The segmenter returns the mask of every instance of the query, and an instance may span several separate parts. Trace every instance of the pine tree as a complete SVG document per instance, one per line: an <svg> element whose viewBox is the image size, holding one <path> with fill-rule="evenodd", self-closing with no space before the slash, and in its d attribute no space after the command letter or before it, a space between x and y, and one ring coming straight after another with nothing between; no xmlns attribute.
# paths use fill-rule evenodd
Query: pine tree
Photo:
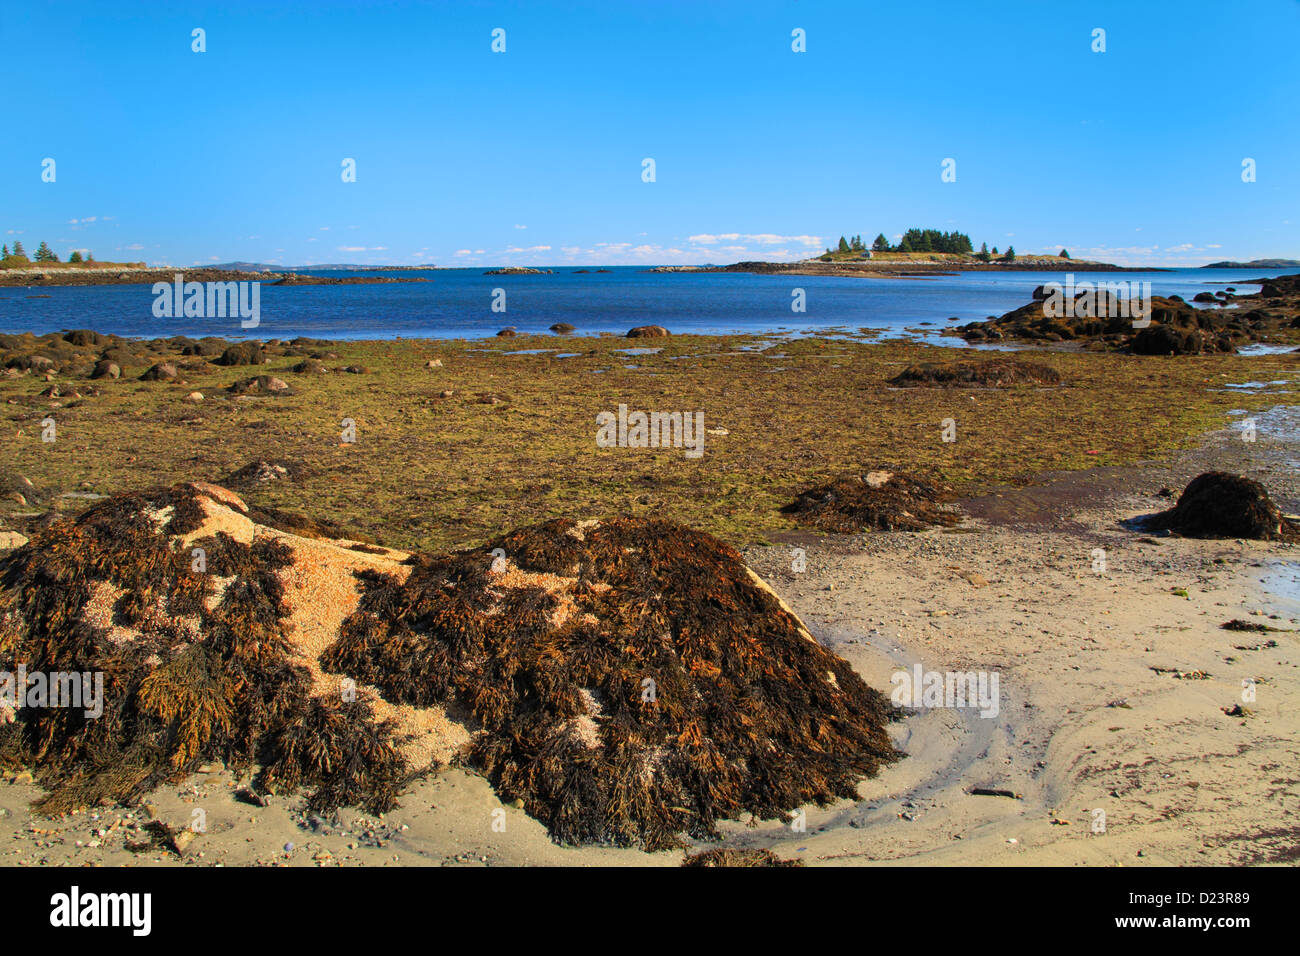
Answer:
<svg viewBox="0 0 1300 956"><path fill-rule="evenodd" d="M998 249L995 245L991 251L991 255L996 256L998 255Z"/></svg>
<svg viewBox="0 0 1300 956"><path fill-rule="evenodd" d="M78 263L82 262L82 257L80 252L74 249L69 256L68 261L70 263Z"/></svg>
<svg viewBox="0 0 1300 956"><path fill-rule="evenodd" d="M57 255L48 246L46 242L42 241L39 245L34 257L36 262L55 262L59 261Z"/></svg>
<svg viewBox="0 0 1300 956"><path fill-rule="evenodd" d="M1066 249L1062 248L1059 254L1058 254L1060 258L1069 259L1070 255Z"/></svg>
<svg viewBox="0 0 1300 956"><path fill-rule="evenodd" d="M26 255L21 241L16 240L13 249L12 255L25 257Z"/></svg>
<svg viewBox="0 0 1300 956"><path fill-rule="evenodd" d="M1004 258L1008 262L1015 260L1016 256L1013 246L1009 246Z"/></svg>
<svg viewBox="0 0 1300 956"><path fill-rule="evenodd" d="M846 238L842 235L839 240L838 251L842 253L849 251L849 247Z"/></svg>
<svg viewBox="0 0 1300 956"><path fill-rule="evenodd" d="M9 256L9 252L7 244L5 244L1 253L0 251L0 258L6 258Z"/></svg>
<svg viewBox="0 0 1300 956"><path fill-rule="evenodd" d="M890 251L890 244L882 232L875 239L872 246L873 251L882 252L886 252Z"/></svg>

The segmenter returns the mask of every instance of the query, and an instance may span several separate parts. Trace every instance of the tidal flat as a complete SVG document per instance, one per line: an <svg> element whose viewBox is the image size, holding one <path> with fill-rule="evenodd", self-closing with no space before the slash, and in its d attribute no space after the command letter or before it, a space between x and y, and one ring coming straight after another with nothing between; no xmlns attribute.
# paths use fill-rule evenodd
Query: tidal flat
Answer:
<svg viewBox="0 0 1300 956"><path fill-rule="evenodd" d="M264 365L223 366L162 341L119 340L120 378L88 378L101 347L69 350L56 373L14 370L0 381L0 408L6 433L0 522L17 531L52 510L76 512L95 496L195 479L219 481L253 462L287 465L288 473L241 489L253 503L335 522L354 536L394 547L437 550L475 545L503 531L558 516L655 515L709 532L737 546L763 543L794 524L778 510L801 488L846 472L890 465L949 484L963 497L1032 481L1037 474L1162 459L1233 420L1229 411L1250 412L1290 402L1295 359L1289 354L1150 357L1115 353L1032 349L1022 356L1058 370L1062 383L1054 386L895 388L887 383L910 364L992 358L1003 353L854 337L674 336L654 340L655 350L629 357L626 338L523 336L478 341L419 340L279 343L266 346ZM634 411L704 415L703 455L691 458L683 448L598 447L598 416L622 406ZM228 388L255 375L273 375L289 385L289 393L235 395ZM172 362L175 378L139 379L149 368ZM303 362L325 371L294 372Z"/></svg>

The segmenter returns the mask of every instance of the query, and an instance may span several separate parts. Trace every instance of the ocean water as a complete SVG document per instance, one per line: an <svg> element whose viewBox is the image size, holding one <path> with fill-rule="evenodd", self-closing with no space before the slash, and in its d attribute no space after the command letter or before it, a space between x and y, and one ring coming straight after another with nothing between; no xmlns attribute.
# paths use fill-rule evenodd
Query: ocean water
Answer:
<svg viewBox="0 0 1300 956"><path fill-rule="evenodd" d="M1064 272L969 272L931 278L854 278L756 275L735 273L650 273L640 266L613 267L609 273L575 274L573 267L556 267L553 275L485 276L482 269L429 270L395 275L428 278L429 282L339 286L260 287L260 326L242 330L238 318L155 318L150 285L34 288L0 288L0 332L43 332L81 328L142 338L213 335L229 339L314 337L328 339L485 338L510 325L520 333L544 333L558 321L574 325L578 334L623 333L635 325L657 324L677 333L807 333L839 329L877 329L885 336L906 335L909 328L935 333L948 326L1001 314L1029 302L1033 288L1050 281L1064 282ZM1244 280L1280 275L1292 270L1182 270L1075 274L1076 281L1150 281L1153 295L1180 295L1189 301L1197 293L1234 285L1241 294L1259 290ZM505 289L506 312L492 312L493 289ZM806 312L792 312L792 290L805 291ZM324 271L320 275L356 275Z"/></svg>

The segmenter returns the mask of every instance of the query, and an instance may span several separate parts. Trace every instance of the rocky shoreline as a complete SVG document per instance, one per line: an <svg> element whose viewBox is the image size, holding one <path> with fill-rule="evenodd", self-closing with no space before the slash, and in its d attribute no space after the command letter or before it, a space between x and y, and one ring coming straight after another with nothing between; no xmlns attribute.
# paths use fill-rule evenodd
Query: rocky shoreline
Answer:
<svg viewBox="0 0 1300 956"><path fill-rule="evenodd" d="M960 337L972 344L1011 343L1051 344L1068 343L1088 349L1122 349L1138 355L1169 355L1231 353L1250 343L1294 345L1300 342L1300 274L1258 279L1262 287L1258 293L1236 294L1234 285L1215 293L1199 293L1194 300L1208 306L1198 309L1178 296L1150 297L1145 326L1130 311L1130 302L1091 284L1068 301L1065 297L1054 303L1046 287L1037 288L1032 302L987 321L969 323L945 330L943 335Z"/></svg>

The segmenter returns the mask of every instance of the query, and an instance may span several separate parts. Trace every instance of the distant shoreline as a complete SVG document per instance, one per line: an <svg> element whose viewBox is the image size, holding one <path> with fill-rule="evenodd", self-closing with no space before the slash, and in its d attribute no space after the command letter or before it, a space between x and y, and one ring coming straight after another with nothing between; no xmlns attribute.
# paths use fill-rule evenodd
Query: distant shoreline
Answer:
<svg viewBox="0 0 1300 956"><path fill-rule="evenodd" d="M956 274L969 271L1056 272L1129 272L1174 271L1167 267L1123 267L1112 264L1079 260L1061 260L1056 257L1037 258L1028 256L1009 262L1001 262L921 260L911 261L893 259L836 261L805 260L791 263L748 261L725 266L663 266L651 268L650 272L715 273L737 272L759 274L861 277L890 277L901 278Z"/></svg>
<svg viewBox="0 0 1300 956"><path fill-rule="evenodd" d="M371 273L430 271L456 271L483 267L330 265L281 267L274 271L261 264L240 262L207 267L139 266L107 267L101 264L82 268L64 265L54 268L38 266L0 270L0 287L79 286L172 283L179 272L187 281L204 282L256 281L289 285L370 284L428 281L417 277L377 276L311 276L316 271ZM639 267L646 273L741 273L769 275L893 278L929 278L966 272L1173 272L1180 268L1251 270L1265 268L1260 262L1286 262L1290 260L1259 260L1232 264L1218 263L1200 267L1126 266L1083 260L1062 260L1057 257L1022 256L1011 262L875 259L838 261L804 260L793 262L744 261L727 265L666 265ZM613 267L580 266L544 269L506 266L488 269L484 275L566 275L604 272Z"/></svg>
<svg viewBox="0 0 1300 956"><path fill-rule="evenodd" d="M182 267L103 269L46 269L36 267L28 269L9 269L0 271L0 287L51 287L173 283L179 273L188 282L228 282L251 281L294 286L350 284L380 284L430 281L420 277L372 276L313 276L294 269L281 272L247 271L237 269L204 267L186 269ZM395 271L390 269L374 268L365 271Z"/></svg>
<svg viewBox="0 0 1300 956"><path fill-rule="evenodd" d="M403 278L388 276L312 277L302 268L273 272L214 267L152 267L120 269L9 269L0 271L0 287L50 287L172 283L178 273L187 281L206 282L254 281L287 285L372 284L425 281L417 277ZM1013 263L978 263L974 265L931 262L907 263L866 261L848 264L799 262L791 263L744 262L726 266L661 266L643 268L648 273L742 273L857 277L933 277L967 271L1075 271L1079 272L1120 271L1173 271L1159 268L1129 268L1100 263L1079 263L1068 267ZM513 266L484 272L497 275L548 275L593 274L598 271L595 267L533 272ZM356 267L355 272L415 271L398 267ZM426 271L450 271L449 267L429 267Z"/></svg>

